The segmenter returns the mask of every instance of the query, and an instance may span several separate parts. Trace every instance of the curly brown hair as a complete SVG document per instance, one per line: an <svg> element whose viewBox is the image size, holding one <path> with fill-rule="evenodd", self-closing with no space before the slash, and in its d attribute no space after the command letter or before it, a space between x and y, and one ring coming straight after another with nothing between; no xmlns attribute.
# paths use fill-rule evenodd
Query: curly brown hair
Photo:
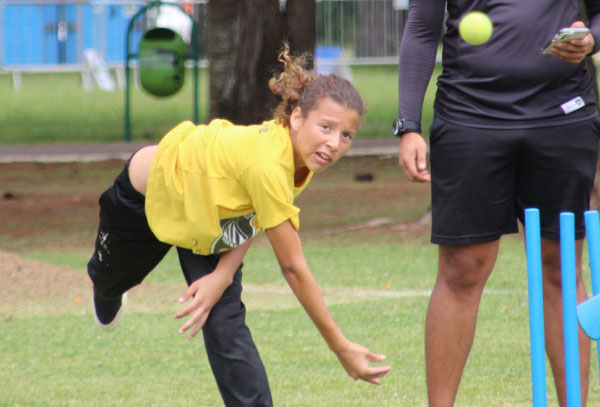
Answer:
<svg viewBox="0 0 600 407"><path fill-rule="evenodd" d="M334 74L324 75L318 75L312 70L305 69L311 56L307 53L296 57L289 56L289 47L287 43L277 59L285 65L283 71L269 80L269 87L271 91L282 99L278 106L274 109L273 115L276 122L290 125L290 116L293 110L299 106L305 118L311 110L315 109L321 100L328 98L341 105L354 110L362 117L366 111L365 105L359 93L349 81Z"/></svg>

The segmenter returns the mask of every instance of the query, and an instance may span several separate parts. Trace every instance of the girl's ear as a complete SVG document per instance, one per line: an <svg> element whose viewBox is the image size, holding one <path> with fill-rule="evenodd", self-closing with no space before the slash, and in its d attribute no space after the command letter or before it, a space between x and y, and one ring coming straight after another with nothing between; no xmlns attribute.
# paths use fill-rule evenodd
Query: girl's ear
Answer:
<svg viewBox="0 0 600 407"><path fill-rule="evenodd" d="M290 115L290 128L296 131L302 126L304 119L300 106L296 106Z"/></svg>

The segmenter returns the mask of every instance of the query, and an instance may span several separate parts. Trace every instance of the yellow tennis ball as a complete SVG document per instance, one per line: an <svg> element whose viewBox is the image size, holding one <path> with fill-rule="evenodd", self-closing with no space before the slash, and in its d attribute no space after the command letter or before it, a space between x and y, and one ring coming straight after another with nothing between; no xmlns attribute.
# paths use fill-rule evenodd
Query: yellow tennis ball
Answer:
<svg viewBox="0 0 600 407"><path fill-rule="evenodd" d="M466 14L461 20L459 24L459 32L464 41L473 45L481 45L488 41L492 34L493 29L493 25L489 17L485 13L478 11L474 11Z"/></svg>

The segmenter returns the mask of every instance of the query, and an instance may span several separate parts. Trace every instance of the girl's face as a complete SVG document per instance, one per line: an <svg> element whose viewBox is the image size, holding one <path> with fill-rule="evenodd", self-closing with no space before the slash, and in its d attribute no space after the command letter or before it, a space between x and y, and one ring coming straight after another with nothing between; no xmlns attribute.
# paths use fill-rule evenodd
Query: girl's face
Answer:
<svg viewBox="0 0 600 407"><path fill-rule="evenodd" d="M305 118L299 106L295 108L290 117L290 133L294 149L296 168L305 167L315 173L319 173L340 159L349 149L359 124L360 118L358 112L339 104L328 98L324 98L318 104L315 109L311 110Z"/></svg>

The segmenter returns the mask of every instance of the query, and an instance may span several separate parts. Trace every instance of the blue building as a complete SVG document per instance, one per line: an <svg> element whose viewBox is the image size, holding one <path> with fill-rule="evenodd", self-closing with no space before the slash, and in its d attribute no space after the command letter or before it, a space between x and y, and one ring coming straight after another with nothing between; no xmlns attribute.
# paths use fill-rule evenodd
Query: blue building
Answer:
<svg viewBox="0 0 600 407"><path fill-rule="evenodd" d="M0 66L8 67L43 66L67 64L75 65L84 63L83 50L94 49L109 63L122 63L125 59L125 39L127 27L130 19L144 3L138 3L100 0L92 2L76 0L31 1L13 0L0 0ZM132 33L131 44L138 44L144 30L144 18L139 18Z"/></svg>

